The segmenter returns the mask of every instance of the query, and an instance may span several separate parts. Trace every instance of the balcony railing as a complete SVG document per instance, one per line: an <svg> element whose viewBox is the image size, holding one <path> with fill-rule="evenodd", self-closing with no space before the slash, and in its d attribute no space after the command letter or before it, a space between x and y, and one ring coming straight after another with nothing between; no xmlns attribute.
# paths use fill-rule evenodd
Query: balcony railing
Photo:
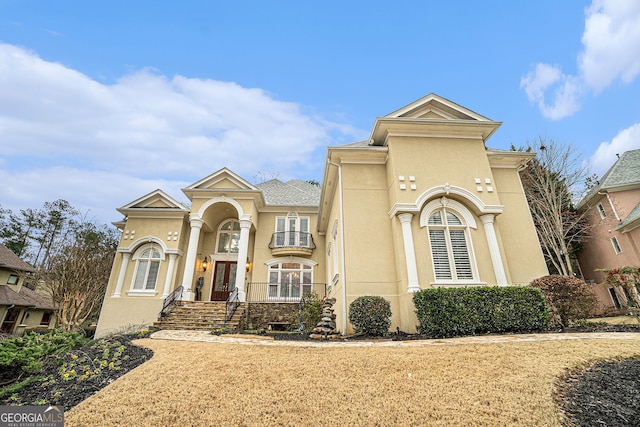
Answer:
<svg viewBox="0 0 640 427"><path fill-rule="evenodd" d="M273 234L269 245L269 249L288 248L313 249L317 248L313 240L311 233L294 231L285 231L283 232L277 232Z"/></svg>
<svg viewBox="0 0 640 427"><path fill-rule="evenodd" d="M321 299L326 295L326 283L277 283L253 282L248 283L246 293L248 302L299 302L304 294L311 292L315 292Z"/></svg>

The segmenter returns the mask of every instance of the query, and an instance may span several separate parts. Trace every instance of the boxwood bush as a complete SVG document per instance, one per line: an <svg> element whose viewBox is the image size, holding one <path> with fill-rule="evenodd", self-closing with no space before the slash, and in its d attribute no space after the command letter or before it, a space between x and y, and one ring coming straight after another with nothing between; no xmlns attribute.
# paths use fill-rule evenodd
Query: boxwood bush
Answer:
<svg viewBox="0 0 640 427"><path fill-rule="evenodd" d="M382 336L387 335L391 324L390 318L392 314L390 307L390 303L382 297L378 296L362 296L355 299L349 306L349 319L357 333L361 333L372 336Z"/></svg>
<svg viewBox="0 0 640 427"><path fill-rule="evenodd" d="M540 290L532 287L511 286L507 287L483 287L426 289L415 293L413 299L419 323L417 332L432 337L449 337L489 333L526 332L546 329L549 327L550 311Z"/></svg>

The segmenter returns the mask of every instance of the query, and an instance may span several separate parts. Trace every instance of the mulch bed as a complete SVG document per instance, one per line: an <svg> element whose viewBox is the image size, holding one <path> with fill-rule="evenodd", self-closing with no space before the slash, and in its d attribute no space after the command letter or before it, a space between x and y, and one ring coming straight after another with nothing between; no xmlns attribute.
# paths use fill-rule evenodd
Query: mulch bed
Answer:
<svg viewBox="0 0 640 427"><path fill-rule="evenodd" d="M612 361L602 361L589 366L574 370L559 381L556 401L565 416L563 423L568 426L604 426L611 427L636 426L640 425L640 359L634 358Z"/></svg>
<svg viewBox="0 0 640 427"><path fill-rule="evenodd" d="M0 405L41 405L46 404L61 405L68 410L114 381L118 378L151 358L153 354L151 350L134 345L130 342L137 336L120 335L97 341L92 342L78 349L71 351L63 356L57 356L49 357L45 362L42 369L33 377L34 381L8 396L0 399ZM15 371L11 373L4 372L5 382L7 376L12 375L19 382L26 378L22 371Z"/></svg>

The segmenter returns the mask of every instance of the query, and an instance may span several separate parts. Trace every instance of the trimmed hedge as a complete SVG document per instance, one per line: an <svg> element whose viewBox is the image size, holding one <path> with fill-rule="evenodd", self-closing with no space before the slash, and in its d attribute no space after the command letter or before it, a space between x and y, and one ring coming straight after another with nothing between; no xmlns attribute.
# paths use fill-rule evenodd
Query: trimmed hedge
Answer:
<svg viewBox="0 0 640 427"><path fill-rule="evenodd" d="M383 336L388 334L391 323L390 319L391 315L390 303L382 297L378 296L362 296L355 299L349 306L349 319L357 333L362 333L371 336Z"/></svg>
<svg viewBox="0 0 640 427"><path fill-rule="evenodd" d="M438 288L422 290L414 294L413 299L419 323L417 328L419 333L432 337L449 337L480 334L514 332L528 332L546 329L549 327L550 311L540 290L532 287L511 286L503 287Z"/></svg>
<svg viewBox="0 0 640 427"><path fill-rule="evenodd" d="M547 303L551 306L554 316L554 321L563 327L568 326L570 322L590 317L596 310L598 302L594 292L591 287L582 280L576 277L561 275L549 275L533 280L530 284L531 287L539 288L547 299Z"/></svg>

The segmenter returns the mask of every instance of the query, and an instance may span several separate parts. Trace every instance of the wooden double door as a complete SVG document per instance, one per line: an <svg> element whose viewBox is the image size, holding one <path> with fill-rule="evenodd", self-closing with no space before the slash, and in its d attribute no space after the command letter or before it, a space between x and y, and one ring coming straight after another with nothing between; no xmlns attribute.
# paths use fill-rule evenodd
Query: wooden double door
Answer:
<svg viewBox="0 0 640 427"><path fill-rule="evenodd" d="M226 301L230 293L235 289L235 285L237 266L237 261L216 261L214 265L214 273L211 297L211 301Z"/></svg>

